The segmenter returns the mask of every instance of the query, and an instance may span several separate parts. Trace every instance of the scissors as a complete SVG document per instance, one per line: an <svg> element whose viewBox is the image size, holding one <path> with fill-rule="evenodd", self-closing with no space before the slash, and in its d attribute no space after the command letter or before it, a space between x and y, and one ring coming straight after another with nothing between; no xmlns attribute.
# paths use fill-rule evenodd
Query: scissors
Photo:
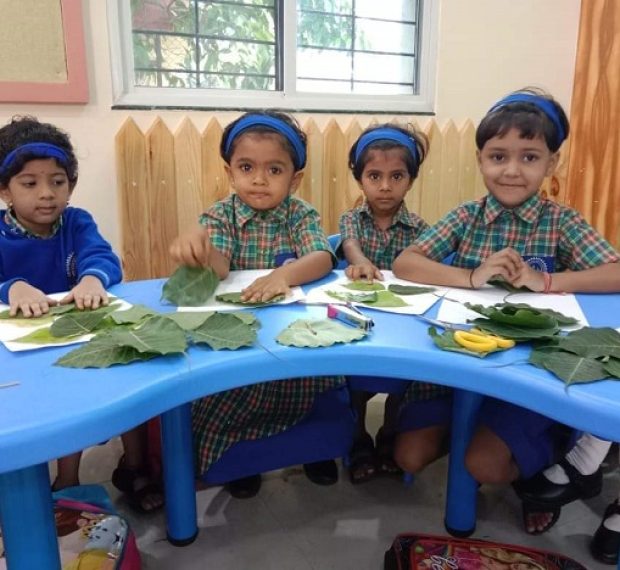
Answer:
<svg viewBox="0 0 620 570"><path fill-rule="evenodd" d="M459 330L468 330L472 327L462 324L454 324L443 321L437 319L426 317L422 315L412 315L416 318L434 326L440 327L446 330L450 330L454 331Z"/></svg>

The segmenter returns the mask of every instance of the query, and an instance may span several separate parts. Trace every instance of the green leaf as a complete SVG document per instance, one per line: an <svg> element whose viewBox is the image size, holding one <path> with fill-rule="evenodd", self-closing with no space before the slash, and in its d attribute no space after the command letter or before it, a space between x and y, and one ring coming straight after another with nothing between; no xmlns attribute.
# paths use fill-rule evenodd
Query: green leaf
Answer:
<svg viewBox="0 0 620 570"><path fill-rule="evenodd" d="M620 359L611 358L603 364L605 371L612 377L616 379L620 379Z"/></svg>
<svg viewBox="0 0 620 570"><path fill-rule="evenodd" d="M364 302L365 305L377 307L401 307L408 306L408 303L401 298L390 291L385 290L383 291L377 291L377 297L375 301L369 302Z"/></svg>
<svg viewBox="0 0 620 570"><path fill-rule="evenodd" d="M374 291L355 293L342 292L333 290L327 290L326 293L329 296L342 301L349 302L366 303L378 300L377 299L378 292Z"/></svg>
<svg viewBox="0 0 620 570"><path fill-rule="evenodd" d="M398 295L402 295L405 296L423 294L435 291L436 290L434 287L430 287L410 286L398 284L390 284L388 287L388 291Z"/></svg>
<svg viewBox="0 0 620 570"><path fill-rule="evenodd" d="M33 322L38 325L45 320L51 320L50 317L76 310L74 303L63 305L54 305L49 308L49 312L37 317L32 317L26 318L22 316L10 316L10 309L5 310L0 312L0 320L8 320L12 322L11 324L19 324L12 321L23 321L32 324ZM17 315L20 315L19 311Z"/></svg>
<svg viewBox="0 0 620 570"><path fill-rule="evenodd" d="M242 292L230 292L217 295L215 298L217 301L229 303L242 305L252 307L265 306L275 304L281 301L285 298L285 295L279 294L267 301L252 301L254 302L242 301L241 298Z"/></svg>
<svg viewBox="0 0 620 570"><path fill-rule="evenodd" d="M501 288L511 293L516 293L531 292L531 290L525 286L521 287L516 287L502 278L498 278L487 281L488 284L496 287Z"/></svg>
<svg viewBox="0 0 620 570"><path fill-rule="evenodd" d="M491 307L487 307L477 304L465 303L466 307L485 316L495 322L508 324L516 327L520 327L532 329L547 329L558 326L557 319L541 310L529 306L524 304L499 303Z"/></svg>
<svg viewBox="0 0 620 570"><path fill-rule="evenodd" d="M558 327L552 327L545 329L539 329L520 326L514 326L481 318L477 318L470 322L481 330L485 332L520 342L537 339L551 339L560 332Z"/></svg>
<svg viewBox="0 0 620 570"><path fill-rule="evenodd" d="M211 268L199 268L184 266L180 266L173 274L163 285L162 294L162 299L178 306L197 306L204 305L207 301L214 293L219 283L219 279L215 271Z"/></svg>
<svg viewBox="0 0 620 570"><path fill-rule="evenodd" d="M181 311L183 312L167 313L162 315L173 321L184 330L187 331L195 329L202 325L203 323L215 313L214 311L194 312L189 312Z"/></svg>
<svg viewBox="0 0 620 570"><path fill-rule="evenodd" d="M77 336L87 334L96 329L109 313L114 312L120 303L114 303L101 307L95 310L84 310L75 312L71 312L61 316L53 322L50 328L51 335L58 337L66 337Z"/></svg>
<svg viewBox="0 0 620 570"><path fill-rule="evenodd" d="M63 337L57 337L52 335L49 327L43 327L32 332L24 336L14 339L13 342L41 345L52 344L60 344L75 341L75 336Z"/></svg>
<svg viewBox="0 0 620 570"><path fill-rule="evenodd" d="M184 330L177 324L168 318L158 315L149 319L135 329L118 328L107 331L101 335L96 337L96 341L112 346L129 346L142 353L156 353L160 354L181 353L187 349L187 341Z"/></svg>
<svg viewBox="0 0 620 570"><path fill-rule="evenodd" d="M22 316L14 317L2 317L3 323L8 325L26 328L29 328L35 326L41 326L47 324L51 324L55 317L48 313L39 317L34 317L27 318ZM8 315L8 311L2 312Z"/></svg>
<svg viewBox="0 0 620 570"><path fill-rule="evenodd" d="M605 327L597 328L584 327L584 328L571 332L567 335L559 339L558 345L561 350L567 351L585 357L596 358L610 356L620 359L620 333L614 329Z"/></svg>
<svg viewBox="0 0 620 570"><path fill-rule="evenodd" d="M281 344L288 346L305 347L323 347L330 346L336 343L349 343L353 341L358 340L366 336L367 332L360 329L344 325L332 319L310 320L299 319L293 322L276 337L276 341Z"/></svg>
<svg viewBox="0 0 620 570"><path fill-rule="evenodd" d="M375 281L370 282L363 280L355 280L342 285L345 288L357 291L380 291L385 290L385 286L379 282Z"/></svg>
<svg viewBox="0 0 620 570"><path fill-rule="evenodd" d="M254 330L258 330L260 328L261 324L259 320L254 313L250 312L237 311L235 312L229 313L235 316L247 325L251 326Z"/></svg>
<svg viewBox="0 0 620 570"><path fill-rule="evenodd" d="M480 358L483 358L489 354L489 352L476 352L468 349L457 343L454 337L454 330L446 330L440 334L435 327L429 327L428 333L437 347L443 350L456 352Z"/></svg>
<svg viewBox="0 0 620 570"><path fill-rule="evenodd" d="M234 350L244 346L249 346L253 344L256 338L256 331L254 326L245 322L235 314L225 313L215 313L205 321L203 325L189 333L192 341L197 344L208 344L213 350L228 349Z"/></svg>
<svg viewBox="0 0 620 570"><path fill-rule="evenodd" d="M111 316L115 323L120 324L135 324L147 317L155 315L157 312L142 304L137 304L126 310L114 312Z"/></svg>
<svg viewBox="0 0 620 570"><path fill-rule="evenodd" d="M140 352L134 348L126 346L115 346L106 344L93 339L93 340L71 351L56 361L55 364L59 366L73 368L104 368L109 367L115 364L126 364L137 360L142 361L149 360L160 355L157 353L148 353Z"/></svg>
<svg viewBox="0 0 620 570"><path fill-rule="evenodd" d="M600 361L565 352L553 352L533 350L528 361L538 367L543 368L551 372L563 380L568 385L576 383L585 383L606 378L608 375L603 365Z"/></svg>

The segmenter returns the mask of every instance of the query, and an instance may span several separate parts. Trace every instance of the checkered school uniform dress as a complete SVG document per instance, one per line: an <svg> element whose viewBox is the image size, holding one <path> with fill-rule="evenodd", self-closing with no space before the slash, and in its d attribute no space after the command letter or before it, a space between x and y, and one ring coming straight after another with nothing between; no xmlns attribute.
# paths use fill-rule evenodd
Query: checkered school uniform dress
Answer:
<svg viewBox="0 0 620 570"><path fill-rule="evenodd" d="M363 254L379 269L391 270L394 259L424 231L430 227L419 215L408 211L404 201L393 219L391 226L386 230L382 230L375 225L372 213L366 200L362 205L343 213L339 222L340 233L342 243L346 239L355 239L359 242ZM445 396L450 393L450 388L425 382L413 381L406 392L406 401L421 400L428 400Z"/></svg>
<svg viewBox="0 0 620 570"><path fill-rule="evenodd" d="M261 438L277 434L298 423L310 410L317 395L345 383L343 377L306 377L264 383L226 391L193 402L192 421L198 472L203 473L236 442ZM230 270L267 269L276 268L276 258L299 258L314 251L332 251L321 228L318 212L302 200L290 196L276 208L268 211L256 211L240 201L235 193L207 209L200 219L200 223L209 229L213 246L230 259Z"/></svg>

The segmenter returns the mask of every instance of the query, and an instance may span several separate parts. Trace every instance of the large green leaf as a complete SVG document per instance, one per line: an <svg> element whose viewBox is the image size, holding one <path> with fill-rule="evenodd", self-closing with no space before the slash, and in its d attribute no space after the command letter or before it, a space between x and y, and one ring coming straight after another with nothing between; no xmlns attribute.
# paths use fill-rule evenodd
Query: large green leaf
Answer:
<svg viewBox="0 0 620 570"><path fill-rule="evenodd" d="M156 311L142 304L136 304L126 310L114 312L110 317L118 324L135 324L141 321L145 318L156 314Z"/></svg>
<svg viewBox="0 0 620 570"><path fill-rule="evenodd" d="M185 331L175 322L164 316L154 316L147 320L136 329L117 328L107 331L96 338L97 342L106 344L110 346L129 346L142 353L156 353L160 354L181 353L187 349L187 342Z"/></svg>
<svg viewBox="0 0 620 570"><path fill-rule="evenodd" d="M329 296L341 301L350 302L365 303L375 301L377 300L377 291L373 291L352 293L344 292L333 290L327 290L326 293Z"/></svg>
<svg viewBox="0 0 620 570"><path fill-rule="evenodd" d="M477 352L469 350L456 342L454 338L454 330L446 330L440 334L435 327L429 327L428 333L437 347L443 350L456 352L480 358L483 358L489 354L489 352Z"/></svg>
<svg viewBox="0 0 620 570"><path fill-rule="evenodd" d="M408 303L401 298L390 291L385 290L383 291L377 291L377 296L376 300L372 301L364 302L364 304L373 307L382 307L386 308L391 307L401 307L408 306Z"/></svg>
<svg viewBox="0 0 620 570"><path fill-rule="evenodd" d="M41 345L54 344L60 344L75 341L75 336L65 337L57 337L51 334L49 327L43 327L24 336L14 339L13 342Z"/></svg>
<svg viewBox="0 0 620 570"><path fill-rule="evenodd" d="M620 379L620 359L610 358L608 361L603 363L603 366L606 372L612 377L616 379Z"/></svg>
<svg viewBox="0 0 620 570"><path fill-rule="evenodd" d="M199 268L184 266L180 266L164 284L162 291L162 299L178 306L197 306L204 305L213 294L219 283L219 279L215 271L211 268Z"/></svg>
<svg viewBox="0 0 620 570"><path fill-rule="evenodd" d="M489 307L477 304L465 303L466 307L476 312L481 314L495 322L508 324L513 326L534 329L547 329L558 326L557 319L541 310L529 306L524 304L499 303L493 306Z"/></svg>
<svg viewBox="0 0 620 570"><path fill-rule="evenodd" d="M330 346L336 343L349 343L353 341L358 340L366 336L367 332L357 328L344 325L332 319L310 320L299 319L293 322L276 337L276 341L281 344L288 346L305 347L323 347Z"/></svg>
<svg viewBox="0 0 620 570"><path fill-rule="evenodd" d="M242 292L229 292L227 293L223 293L216 296L217 301L253 307L265 306L275 304L283 300L286 297L282 294L277 295L267 301L243 301L241 298Z"/></svg>
<svg viewBox="0 0 620 570"><path fill-rule="evenodd" d="M7 320L11 321L11 324L19 324L23 321L25 323L33 324L33 322L40 325L42 321L47 320L51 321L51 317L62 314L67 313L76 309L74 303L64 305L54 305L49 308L49 312L37 317L32 317L26 318L22 316L10 316L10 309L5 310L0 312L0 320Z"/></svg>
<svg viewBox="0 0 620 570"><path fill-rule="evenodd" d="M614 329L605 327L595 328L587 327L571 332L564 337L560 337L558 344L559 349L567 351L585 357L595 358L609 356L620 358L620 333Z"/></svg>
<svg viewBox="0 0 620 570"><path fill-rule="evenodd" d="M183 330L188 331L195 329L202 325L205 321L213 315L215 311L207 311L197 312L191 311L193 312L185 312L165 313L163 316L173 321L180 326Z"/></svg>
<svg viewBox="0 0 620 570"><path fill-rule="evenodd" d="M254 313L250 312L242 311L238 311L231 313L243 322L251 326L254 330L258 330L260 328L261 324L259 320Z"/></svg>
<svg viewBox="0 0 620 570"><path fill-rule="evenodd" d="M553 338L559 331L558 326L545 329L541 329L513 326L507 324L496 322L488 319L478 318L470 322L482 331L514 340L520 342L537 339L544 339Z"/></svg>
<svg viewBox="0 0 620 570"><path fill-rule="evenodd" d="M488 284L496 287L501 288L511 293L517 293L530 292L530 289L526 287L516 287L507 281L502 278L495 278L487 282Z"/></svg>
<svg viewBox="0 0 620 570"><path fill-rule="evenodd" d="M430 287L410 286L398 284L390 284L388 287L388 291L398 295L402 295L405 296L423 294L435 291L436 290L434 287Z"/></svg>
<svg viewBox="0 0 620 570"><path fill-rule="evenodd" d="M379 282L375 281L355 280L342 285L344 287L356 291L380 291L385 290L385 286Z"/></svg>
<svg viewBox="0 0 620 570"><path fill-rule="evenodd" d="M208 344L213 350L228 349L234 350L244 346L249 346L253 344L256 338L256 331L254 326L245 322L242 318L235 314L225 313L215 313L205 321L203 325L189 333L192 341L198 344Z"/></svg>
<svg viewBox="0 0 620 570"><path fill-rule="evenodd" d="M149 360L159 355L158 353L140 352L134 348L129 346L119 346L109 345L104 342L99 342L95 339L90 342L75 349L57 360L55 364L59 366L73 368L105 368L117 364L126 364L137 360L142 361Z"/></svg>
<svg viewBox="0 0 620 570"><path fill-rule="evenodd" d="M591 358L587 358L565 352L554 352L533 350L530 355L529 362L534 365L548 370L563 380L568 385L576 383L585 383L606 378L608 374L600 361Z"/></svg>
<svg viewBox="0 0 620 570"><path fill-rule="evenodd" d="M50 331L53 336L60 337L80 336L92 332L99 326L109 313L115 312L120 304L118 302L92 310L86 310L68 313L57 318L50 327Z"/></svg>

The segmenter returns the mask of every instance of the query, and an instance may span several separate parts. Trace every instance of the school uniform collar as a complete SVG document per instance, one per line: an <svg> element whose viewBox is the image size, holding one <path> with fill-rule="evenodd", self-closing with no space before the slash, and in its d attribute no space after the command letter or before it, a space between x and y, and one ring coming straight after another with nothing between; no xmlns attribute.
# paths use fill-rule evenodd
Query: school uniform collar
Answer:
<svg viewBox="0 0 620 570"><path fill-rule="evenodd" d="M411 227L415 225L410 218L408 210L404 201L403 200L400 207L397 211L392 220L392 227L398 223ZM360 208L360 212L365 215L371 219L373 219L373 214L366 200L365 199Z"/></svg>
<svg viewBox="0 0 620 570"><path fill-rule="evenodd" d="M511 209L504 208L490 193L485 199L484 218L485 224L488 225L496 221L499 216L505 212L509 212L513 215L519 218L524 222L528 224L534 223L538 217L541 205L541 200L538 194L535 194L519 206Z"/></svg>
<svg viewBox="0 0 620 570"><path fill-rule="evenodd" d="M7 208L4 218L5 222L14 233L17 233L25 237L33 239L47 239L56 235L62 225L63 215L60 216L53 225L51 233L49 236L42 236L33 232L21 224L16 217L12 208Z"/></svg>
<svg viewBox="0 0 620 570"><path fill-rule="evenodd" d="M240 200L237 195L234 195L235 205L235 214L238 225L243 226L251 220L256 219L264 221L270 220L286 222L288 219L291 197L289 196L282 201L277 207L270 210L263 211L255 210Z"/></svg>

